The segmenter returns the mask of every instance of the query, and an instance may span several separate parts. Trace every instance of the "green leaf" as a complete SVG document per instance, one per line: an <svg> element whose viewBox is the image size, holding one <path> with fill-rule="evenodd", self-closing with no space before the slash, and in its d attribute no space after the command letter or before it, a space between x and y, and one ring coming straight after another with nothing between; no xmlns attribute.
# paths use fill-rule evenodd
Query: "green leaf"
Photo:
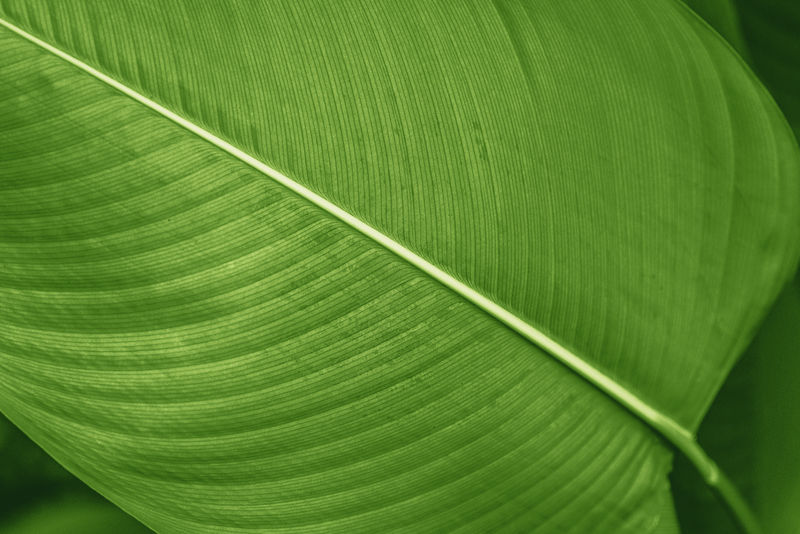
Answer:
<svg viewBox="0 0 800 534"><path fill-rule="evenodd" d="M1 18L45 41L41 47L6 27L0 28L0 410L72 472L157 532L383 532L677 532L668 481L672 449L645 421L688 443L719 386L794 267L798 256L800 160L792 135L767 92L728 45L689 10L676 1L411 3L282 3L1 1Z"/></svg>

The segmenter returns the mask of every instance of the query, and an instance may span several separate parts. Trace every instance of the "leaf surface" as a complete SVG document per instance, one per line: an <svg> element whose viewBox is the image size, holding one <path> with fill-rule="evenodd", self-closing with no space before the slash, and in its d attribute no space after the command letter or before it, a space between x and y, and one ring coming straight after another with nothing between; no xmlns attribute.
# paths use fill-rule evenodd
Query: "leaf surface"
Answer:
<svg viewBox="0 0 800 534"><path fill-rule="evenodd" d="M0 216L0 409L64 465L129 512L159 532L346 532L403 530L413 532L676 532L668 483L670 451L651 429L538 347L381 246L250 167L5 28L0 29ZM436 4L287 4L3 2L0 12L7 19L292 177L556 339L657 410L692 431L796 261L798 245L798 154L790 133L765 90L724 42L678 2L561 2Z"/></svg>

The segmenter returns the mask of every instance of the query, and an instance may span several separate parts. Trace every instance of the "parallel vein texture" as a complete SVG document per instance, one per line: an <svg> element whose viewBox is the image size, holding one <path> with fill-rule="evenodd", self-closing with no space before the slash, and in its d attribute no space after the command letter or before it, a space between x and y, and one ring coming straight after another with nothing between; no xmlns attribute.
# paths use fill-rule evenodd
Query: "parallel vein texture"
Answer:
<svg viewBox="0 0 800 534"><path fill-rule="evenodd" d="M396 257L237 161L7 31L2 36L2 127L0 321L0 408L63 463L150 526L167 532L318 531L676 532L666 480L670 457L655 437L616 405L520 337ZM719 383L797 258L797 148L768 95L725 44L677 3L578 3L348 4L335 11L328 4L232 4L48 3L0 1L3 16L289 174L548 333L683 426L694 429Z"/></svg>
<svg viewBox="0 0 800 534"><path fill-rule="evenodd" d="M638 533L672 521L665 475L670 457L650 431L554 360L414 268L220 151L36 47L3 31L3 115L23 119L32 114L48 117L56 124L14 120L3 123L2 410L87 481L160 532L223 531L371 532L397 529L418 532L543 529L558 532L594 523Z"/></svg>
<svg viewBox="0 0 800 534"><path fill-rule="evenodd" d="M785 229L795 227L797 151L768 95L727 46L678 2L563 2L478 2L466 4L351 2L334 9L325 2L250 4L188 1L168 4L3 1L5 17L268 163L408 247L549 334L686 427L694 428L717 386L774 295L795 248Z"/></svg>
<svg viewBox="0 0 800 534"><path fill-rule="evenodd" d="M214 135L107 76L88 65L24 31L0 19L0 24L28 40L61 58L186 129L262 173L298 195L394 253L480 308L533 343L609 395L664 435L666 439L692 443L694 435L667 416L655 410L630 392L545 334L408 249L325 199ZM712 472L711 477L718 476Z"/></svg>

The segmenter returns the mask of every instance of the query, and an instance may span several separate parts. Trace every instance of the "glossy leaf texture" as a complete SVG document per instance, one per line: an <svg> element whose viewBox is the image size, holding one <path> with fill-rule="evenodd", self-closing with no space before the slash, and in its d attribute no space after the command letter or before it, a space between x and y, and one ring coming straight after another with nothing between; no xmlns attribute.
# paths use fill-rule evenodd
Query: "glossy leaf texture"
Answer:
<svg viewBox="0 0 800 534"><path fill-rule="evenodd" d="M6 29L0 29L0 257L0 409L59 461L117 504L159 532L445 532L678 532L669 491L670 449L652 430L549 355L409 264L239 161ZM406 3L282 3L2 1L1 16L214 133L314 190L546 332L661 412L693 430L795 264L798 253L798 152L790 131L767 92L725 41L678 1Z"/></svg>

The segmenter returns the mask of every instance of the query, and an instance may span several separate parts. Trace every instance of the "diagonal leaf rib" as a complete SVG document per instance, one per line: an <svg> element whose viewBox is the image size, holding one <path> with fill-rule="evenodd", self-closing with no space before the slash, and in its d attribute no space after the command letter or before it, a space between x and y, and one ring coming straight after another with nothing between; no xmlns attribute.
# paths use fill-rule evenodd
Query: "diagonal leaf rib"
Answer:
<svg viewBox="0 0 800 534"><path fill-rule="evenodd" d="M626 388L532 325L376 229L328 200L224 140L76 58L0 18L0 24L20 36L66 61L210 143L277 182L413 265L542 349L622 405L659 433L694 464L708 484L719 492L747 532L759 532L756 522L736 490L696 442L692 433L673 419L654 408Z"/></svg>

